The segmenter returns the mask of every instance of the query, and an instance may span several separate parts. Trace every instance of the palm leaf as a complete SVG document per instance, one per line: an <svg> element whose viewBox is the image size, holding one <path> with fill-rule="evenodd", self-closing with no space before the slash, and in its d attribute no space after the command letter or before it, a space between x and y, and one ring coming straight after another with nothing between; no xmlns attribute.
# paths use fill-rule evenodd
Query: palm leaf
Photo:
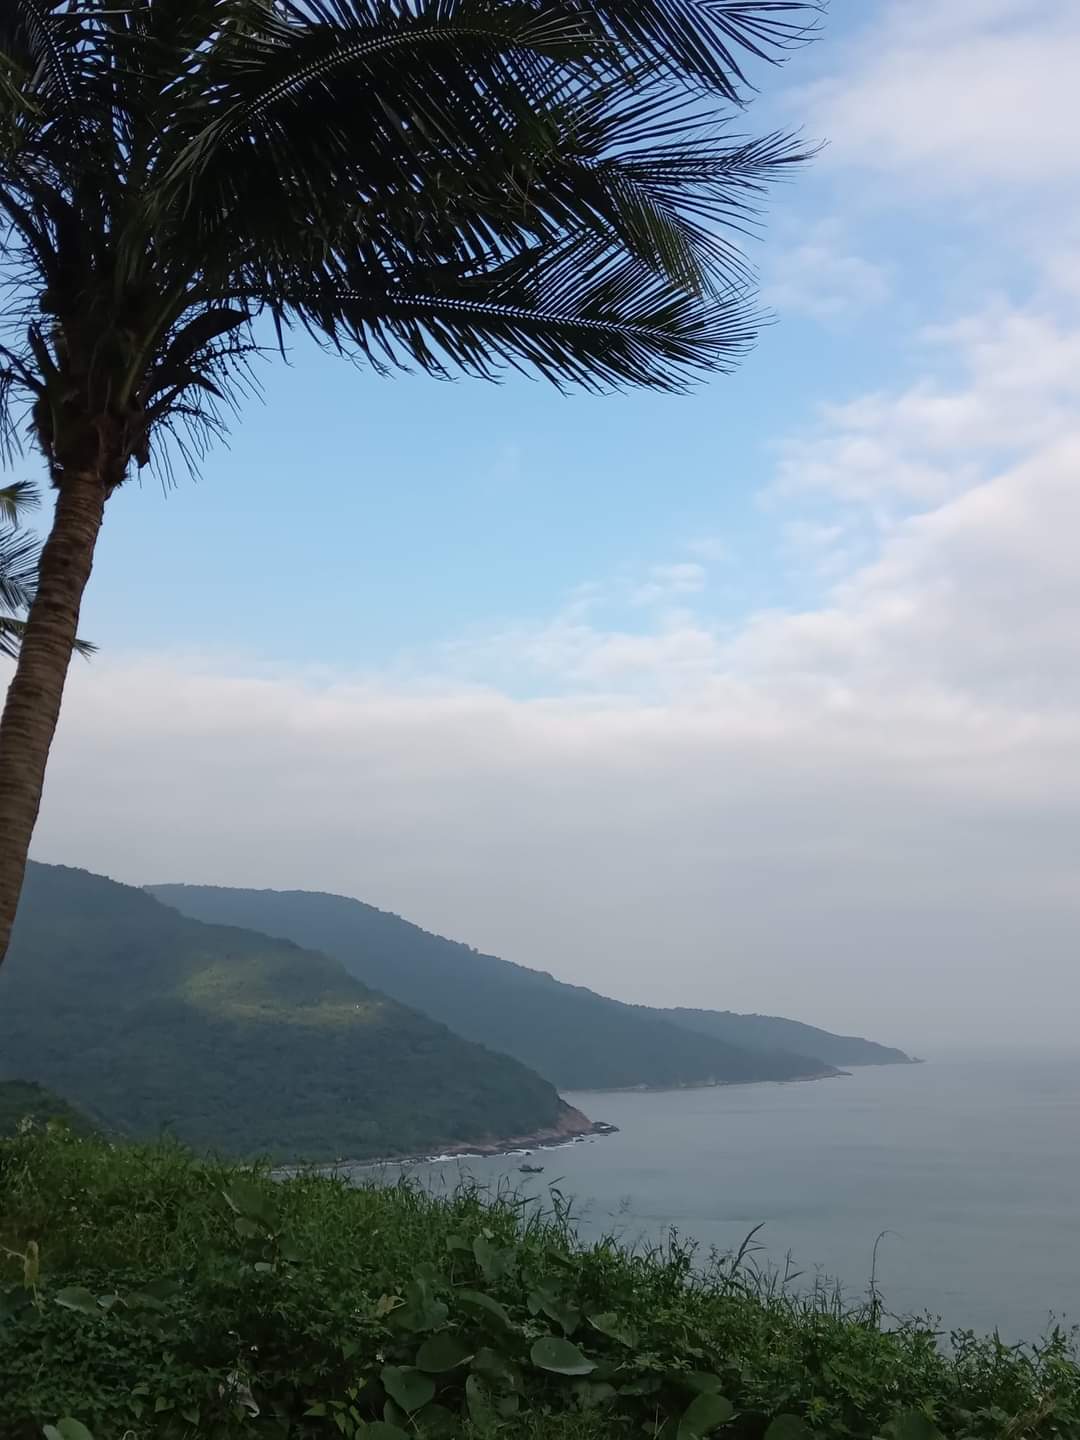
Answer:
<svg viewBox="0 0 1080 1440"><path fill-rule="evenodd" d="M0 655L12 659L17 658L21 642L26 631L26 621L0 615ZM73 646L74 651L87 660L97 653L98 647L92 643L77 638Z"/></svg>
<svg viewBox="0 0 1080 1440"><path fill-rule="evenodd" d="M621 48L626 46L664 68L688 75L726 100L737 103L747 82L742 57L747 54L762 62L774 62L786 50L805 41L813 32L814 16L822 9L816 0L708 0L569 0L568 8L596 17L607 35Z"/></svg>
<svg viewBox="0 0 1080 1440"><path fill-rule="evenodd" d="M88 403L128 415L127 452L141 464L152 456L151 434L174 434L191 460L221 431L257 352L249 322L268 313L282 336L294 325L382 370L398 367L499 376L508 366L592 390L632 385L682 389L694 375L729 368L752 340L757 319L742 239L755 228L764 191L809 153L789 135L754 140L729 135L723 105L744 97L746 58L772 62L805 37L817 7L792 0L122 0L12 0L0 22L0 67L25 105L11 109L0 145L0 209L11 223L0 248L27 285L18 321L27 346L3 352L2 384L30 395L36 437L59 478L52 417L64 396L69 336L94 336L79 379Z"/></svg>
<svg viewBox="0 0 1080 1440"><path fill-rule="evenodd" d="M25 622L17 619L0 614L0 656L12 659L17 657L21 641L25 631Z"/></svg>
<svg viewBox="0 0 1080 1440"><path fill-rule="evenodd" d="M14 659L25 630L25 621L21 618L30 608L36 595L41 543L37 536L17 529L17 523L28 511L38 508L40 501L36 488L31 482L21 481L0 488L0 518L8 523L0 532L0 655ZM78 639L75 643L76 651L87 658L96 652L97 646Z"/></svg>
<svg viewBox="0 0 1080 1440"><path fill-rule="evenodd" d="M16 526L28 511L39 509L40 499L36 486L30 481L18 481L0 489L0 520L4 520L10 526Z"/></svg>
<svg viewBox="0 0 1080 1440"><path fill-rule="evenodd" d="M0 608L11 613L25 611L31 605L35 589L40 546L36 536L13 530L0 532Z"/></svg>

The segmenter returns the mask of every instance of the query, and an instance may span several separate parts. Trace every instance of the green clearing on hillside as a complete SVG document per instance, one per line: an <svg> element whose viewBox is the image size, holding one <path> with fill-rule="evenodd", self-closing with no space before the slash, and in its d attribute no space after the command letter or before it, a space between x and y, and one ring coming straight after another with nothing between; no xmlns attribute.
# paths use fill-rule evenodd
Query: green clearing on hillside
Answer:
<svg viewBox="0 0 1080 1440"><path fill-rule="evenodd" d="M200 923L132 888L72 868L30 865L9 955L0 972L0 1079L35 1080L96 1118L105 1128L148 1140L167 1132L195 1148L231 1154L331 1160L414 1153L452 1143L529 1134L557 1123L565 1108L553 1087L517 1062L460 1038L446 1027L364 986L333 959L260 934Z"/></svg>
<svg viewBox="0 0 1080 1440"><path fill-rule="evenodd" d="M434 935L398 917L347 897L303 891L282 892L161 884L150 892L183 913L209 923L241 925L334 955L356 978L449 1026L456 1033L476 1042L495 1045L559 1086L571 1091L788 1080L833 1073L816 1052L757 1047L688 1029L664 1012L624 1003Z"/></svg>
<svg viewBox="0 0 1080 1440"><path fill-rule="evenodd" d="M506 1196L491 1201L470 1190L439 1201L411 1187L351 1189L341 1181L306 1174L277 1184L260 1172L196 1162L178 1148L111 1146L50 1131L0 1143L0 1274L5 1318L0 1324L0 1432L6 1440L28 1440L64 1420L56 1435L97 1440L317 1440L317 1436L364 1440L498 1440L706 1440L939 1440L1076 1440L1080 1435L1080 1371L1063 1335L1027 1351L960 1334L950 1353L919 1323L883 1332L874 1304L848 1312L830 1293L790 1299L730 1259L696 1270L692 1251L674 1241L659 1252L630 1254L612 1242L579 1249L563 1214L538 1218Z"/></svg>

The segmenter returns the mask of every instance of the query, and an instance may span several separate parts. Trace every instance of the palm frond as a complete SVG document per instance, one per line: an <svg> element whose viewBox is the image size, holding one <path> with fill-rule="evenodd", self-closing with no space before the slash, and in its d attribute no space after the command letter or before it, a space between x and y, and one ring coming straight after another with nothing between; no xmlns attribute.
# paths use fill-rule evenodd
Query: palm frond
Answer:
<svg viewBox="0 0 1080 1440"><path fill-rule="evenodd" d="M25 514L40 507L40 498L36 486L31 481L18 481L0 488L0 518L10 526L17 526Z"/></svg>
<svg viewBox="0 0 1080 1440"><path fill-rule="evenodd" d="M0 530L0 655L15 659L25 628L24 615L29 611L36 595L41 546L37 535L16 528L29 511L39 508L40 500L36 487L29 481L19 481L0 488L0 519L6 523ZM95 653L97 647L90 642L76 640L74 649L86 659Z"/></svg>
<svg viewBox="0 0 1080 1440"><path fill-rule="evenodd" d="M17 658L21 642L26 630L26 622L13 617L0 615L0 656L12 659ZM98 648L95 644L76 638L73 647L74 651L83 658L88 659L98 652Z"/></svg>
<svg viewBox="0 0 1080 1440"><path fill-rule="evenodd" d="M809 35L819 5L801 0L9 0L0 7L0 259L9 288L0 308L10 325L0 343L0 439L11 440L17 397L57 484L64 480L63 438L79 415L108 413L120 427L124 460L170 462L154 438L173 438L188 463L224 430L258 353L251 322L268 313L282 335L295 325L381 370L400 366L495 377L515 366L564 386L683 388L693 376L729 369L751 342L757 323L743 239L754 231L765 191L811 152L789 135L750 139L730 133L731 111L748 93L747 61L774 62Z"/></svg>
<svg viewBox="0 0 1080 1440"><path fill-rule="evenodd" d="M428 292L350 285L316 287L288 296L277 317L285 324L295 314L310 332L343 349L354 345L377 370L415 366L445 377L455 369L491 380L507 368L531 370L558 385L601 391L635 385L678 391L699 371L726 368L751 344L759 318L747 294L734 291L719 299L688 293L631 256L618 262L600 241L586 251L579 245L504 267L494 275L461 280L442 275Z"/></svg>
<svg viewBox="0 0 1080 1440"><path fill-rule="evenodd" d="M74 102L76 88L72 72L70 45L65 40L63 29L69 29L72 18L56 0L7 0L0 10L0 51L6 72L21 72L23 76L22 96L40 98L66 107Z"/></svg>
<svg viewBox="0 0 1080 1440"><path fill-rule="evenodd" d="M35 535L15 530L0 531L0 608L12 613L26 611L32 602L36 585L40 545Z"/></svg>
<svg viewBox="0 0 1080 1440"><path fill-rule="evenodd" d="M810 37L823 6L815 0L717 0L570 0L571 9L596 16L605 32L620 49L627 47L664 69L686 75L729 102L739 103L747 84L744 56L771 63Z"/></svg>
<svg viewBox="0 0 1080 1440"><path fill-rule="evenodd" d="M17 658L21 641L25 631L25 622L17 619L0 614L0 656L12 659Z"/></svg>

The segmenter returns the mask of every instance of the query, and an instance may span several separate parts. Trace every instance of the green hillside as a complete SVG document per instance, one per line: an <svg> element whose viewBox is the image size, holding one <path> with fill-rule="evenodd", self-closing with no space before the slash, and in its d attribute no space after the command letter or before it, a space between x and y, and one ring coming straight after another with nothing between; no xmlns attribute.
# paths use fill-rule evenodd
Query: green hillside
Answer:
<svg viewBox="0 0 1080 1440"><path fill-rule="evenodd" d="M833 1073L830 1066L805 1054L754 1051L687 1030L660 1013L620 1003L429 933L393 915L345 897L301 891L284 892L167 885L152 887L152 893L197 919L261 930L334 955L355 976L405 1004L415 1006L467 1038L495 1045L564 1088L585 1090L791 1079Z"/></svg>
<svg viewBox="0 0 1080 1440"><path fill-rule="evenodd" d="M77 870L31 865L10 953L0 975L0 1078L37 1081L119 1130L149 1138L166 1129L193 1146L234 1153L324 1159L414 1152L457 1141L524 1135L556 1124L569 1113L551 1085L516 1062L459 1038L442 1025L365 987L333 960L281 940L192 921L140 891Z"/></svg>
<svg viewBox="0 0 1080 1440"><path fill-rule="evenodd" d="M38 1125L44 1125L54 1121L63 1123L77 1135L88 1136L95 1133L95 1127L85 1115L62 1099L41 1086L32 1082L14 1080L0 1082L0 1138L8 1138L16 1135L24 1122L31 1121Z"/></svg>
<svg viewBox="0 0 1080 1440"><path fill-rule="evenodd" d="M915 1063L904 1051L859 1037L839 1035L800 1022L773 1016L681 1008L655 1012L691 1030L755 1049L794 1049L814 1055L834 1066L854 1067Z"/></svg>

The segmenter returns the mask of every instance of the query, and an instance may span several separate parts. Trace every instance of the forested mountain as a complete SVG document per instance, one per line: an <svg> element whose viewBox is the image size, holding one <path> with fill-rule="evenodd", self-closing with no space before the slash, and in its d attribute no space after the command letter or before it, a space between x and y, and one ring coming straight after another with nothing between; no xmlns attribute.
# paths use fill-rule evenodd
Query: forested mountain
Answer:
<svg viewBox="0 0 1080 1440"><path fill-rule="evenodd" d="M658 1011L627 1005L434 935L396 916L346 897L302 891L276 892L162 884L151 888L154 895L197 919L260 930L333 955L357 978L445 1023L460 1035L502 1049L563 1088L583 1090L792 1079L834 1073L818 1056L748 1048L689 1030Z"/></svg>
<svg viewBox="0 0 1080 1440"><path fill-rule="evenodd" d="M794 1049L811 1054L832 1065L840 1067L854 1067L915 1063L904 1051L859 1037L839 1035L800 1022L773 1016L696 1009L676 1008L654 1012L691 1030L744 1046L761 1049Z"/></svg>
<svg viewBox="0 0 1080 1440"><path fill-rule="evenodd" d="M78 870L32 864L28 872L11 951L0 973L0 1078L37 1081L111 1128L142 1137L167 1129L188 1144L232 1153L320 1159L410 1153L453 1142L525 1135L566 1121L569 1113L550 1084L512 1059L461 1039L441 1024L365 987L336 960L260 934L198 923L145 893Z"/></svg>

